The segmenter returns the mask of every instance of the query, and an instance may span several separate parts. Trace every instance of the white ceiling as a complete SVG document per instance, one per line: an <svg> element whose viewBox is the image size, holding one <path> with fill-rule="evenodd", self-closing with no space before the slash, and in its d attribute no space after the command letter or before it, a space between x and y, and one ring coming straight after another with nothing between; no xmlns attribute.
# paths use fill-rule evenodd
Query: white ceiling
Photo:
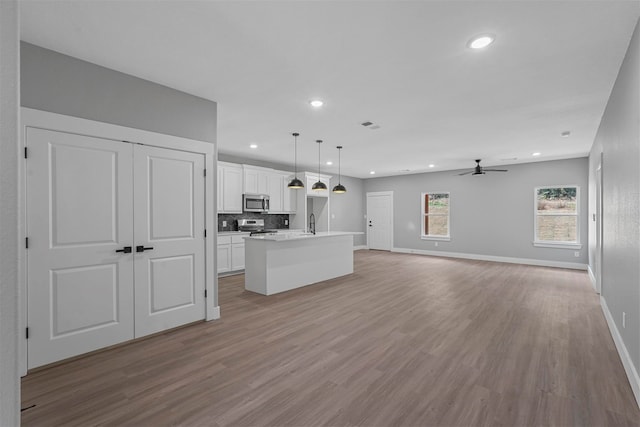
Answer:
<svg viewBox="0 0 640 427"><path fill-rule="evenodd" d="M474 167L474 158L482 158L485 166L585 156L589 151L640 11L639 1L177 1L22 1L22 40L218 102L218 138L219 152L278 163L293 164L293 131L300 132L298 157L303 168L317 168L317 139L322 139L322 172L337 174L337 145L342 145L342 173L366 179L372 169L379 176ZM466 48L469 38L480 33L495 33L496 43L479 52ZM325 100L325 107L313 110L307 102L316 97ZM381 129L369 130L359 123L370 120ZM569 130L572 136L562 139L561 132ZM258 143L259 149L249 149L249 143ZM323 163L329 159L335 162L330 168ZM542 152L541 156L533 159L532 152Z"/></svg>

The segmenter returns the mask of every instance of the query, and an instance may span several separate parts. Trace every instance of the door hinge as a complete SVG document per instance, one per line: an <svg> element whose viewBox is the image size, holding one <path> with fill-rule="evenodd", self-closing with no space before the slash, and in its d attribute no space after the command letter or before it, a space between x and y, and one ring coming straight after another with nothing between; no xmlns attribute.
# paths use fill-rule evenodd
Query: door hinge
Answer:
<svg viewBox="0 0 640 427"><path fill-rule="evenodd" d="M207 235L207 231L205 228L204 232L204 236L206 239Z"/></svg>
<svg viewBox="0 0 640 427"><path fill-rule="evenodd" d="M28 157L28 150L26 146L24 148L24 158L27 159Z"/></svg>
<svg viewBox="0 0 640 427"><path fill-rule="evenodd" d="M204 175L206 178L206 169L204 169Z"/></svg>
<svg viewBox="0 0 640 427"><path fill-rule="evenodd" d="M207 291L205 288L204 293L204 297L207 298Z"/></svg>
<svg viewBox="0 0 640 427"><path fill-rule="evenodd" d="M29 239L27 236L25 239L25 248L28 249L29 247Z"/></svg>
<svg viewBox="0 0 640 427"><path fill-rule="evenodd" d="M25 334L26 339L29 339L29 327L26 327Z"/></svg>

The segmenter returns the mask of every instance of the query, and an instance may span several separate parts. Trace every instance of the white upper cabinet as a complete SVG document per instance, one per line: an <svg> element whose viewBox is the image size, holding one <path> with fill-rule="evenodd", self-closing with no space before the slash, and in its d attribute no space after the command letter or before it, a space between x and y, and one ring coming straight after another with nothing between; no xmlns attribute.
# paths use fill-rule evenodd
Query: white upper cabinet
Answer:
<svg viewBox="0 0 640 427"><path fill-rule="evenodd" d="M329 197L330 189L330 182L331 176L325 175L318 175L318 173L309 172L305 172L305 181L306 195L313 197ZM314 184L318 181L318 177L326 186L327 190L313 190L312 188Z"/></svg>
<svg viewBox="0 0 640 427"><path fill-rule="evenodd" d="M223 162L218 162L218 213L242 213L242 200L243 194L265 194L270 196L270 213L279 214L295 213L297 206L297 192L304 194L304 190L294 190L287 187L293 176L290 172L276 170L247 165L242 165Z"/></svg>
<svg viewBox="0 0 640 427"><path fill-rule="evenodd" d="M242 213L243 176L243 169L241 165L222 162L218 162L218 213Z"/></svg>
<svg viewBox="0 0 640 427"><path fill-rule="evenodd" d="M247 165L243 165L244 175L244 194L269 194L269 180L270 170L265 168L256 167Z"/></svg>

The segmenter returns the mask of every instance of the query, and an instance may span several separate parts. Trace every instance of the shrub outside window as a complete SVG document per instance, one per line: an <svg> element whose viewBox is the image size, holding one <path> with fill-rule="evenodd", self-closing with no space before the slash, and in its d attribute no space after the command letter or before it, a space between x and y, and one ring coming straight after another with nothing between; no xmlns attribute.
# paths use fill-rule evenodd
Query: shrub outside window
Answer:
<svg viewBox="0 0 640 427"><path fill-rule="evenodd" d="M576 186L559 186L555 187L539 187L535 189L535 243L550 244L579 244L579 188Z"/></svg>
<svg viewBox="0 0 640 427"><path fill-rule="evenodd" d="M448 240L450 236L450 193L422 193L422 238L428 238Z"/></svg>

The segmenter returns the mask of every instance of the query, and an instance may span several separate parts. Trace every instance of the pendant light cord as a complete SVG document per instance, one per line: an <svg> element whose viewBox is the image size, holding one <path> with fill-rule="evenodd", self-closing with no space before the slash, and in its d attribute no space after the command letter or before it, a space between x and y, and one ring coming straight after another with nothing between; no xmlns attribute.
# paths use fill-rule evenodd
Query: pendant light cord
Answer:
<svg viewBox="0 0 640 427"><path fill-rule="evenodd" d="M320 149L320 145L322 142L322 140L317 140L318 146L318 154L319 152L318 159L318 179L319 183L321 181L320 176L320 166L321 162L320 157L321 154Z"/></svg>
<svg viewBox="0 0 640 427"><path fill-rule="evenodd" d="M294 175L297 180L297 136L300 134L296 133L293 133L294 139Z"/></svg>

